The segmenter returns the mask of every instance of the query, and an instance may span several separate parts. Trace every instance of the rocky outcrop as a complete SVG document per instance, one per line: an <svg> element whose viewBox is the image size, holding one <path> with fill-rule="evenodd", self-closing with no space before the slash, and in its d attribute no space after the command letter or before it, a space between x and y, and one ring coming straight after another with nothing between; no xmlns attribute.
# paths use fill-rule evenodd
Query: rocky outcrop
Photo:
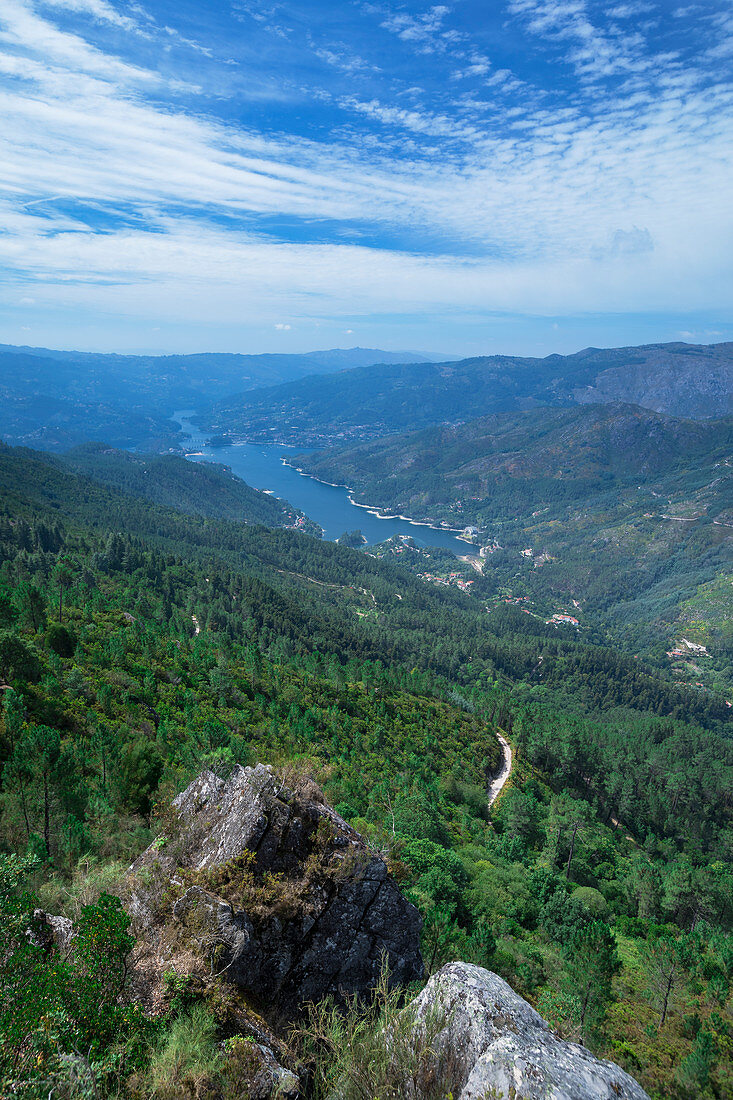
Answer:
<svg viewBox="0 0 733 1100"><path fill-rule="evenodd" d="M176 800L166 836L158 839L130 868L128 904L149 972L170 970L177 958L197 959L207 971L235 985L249 1004L272 1022L295 1018L308 1001L364 993L375 984L384 958L395 983L404 984L421 976L423 968L419 948L420 917L416 909L403 898L379 855L326 803L318 787L308 779L285 785L268 766L239 767L225 780L206 770Z"/></svg>
<svg viewBox="0 0 733 1100"><path fill-rule="evenodd" d="M30 942L48 952L55 948L62 952L66 952L70 947L74 932L72 921L67 918L50 914L40 909L35 909L33 915L33 923L27 933Z"/></svg>
<svg viewBox="0 0 733 1100"><path fill-rule="evenodd" d="M712 345L689 345L681 343L612 350L597 353L599 366L606 360L608 366L600 371L589 385L579 387L572 392L574 397L580 404L616 402L627 402L676 417L699 419L729 416L733 411L733 345L729 342Z"/></svg>
<svg viewBox="0 0 733 1100"><path fill-rule="evenodd" d="M417 1028L442 1013L441 1029L431 1042L432 1049L450 1077L443 1085L458 1100L479 1100L491 1096L529 1100L649 1100L643 1088L614 1063L597 1059L585 1047L557 1039L535 1010L495 974L475 965L455 962L447 965L432 977L422 992L405 1011L415 1014Z"/></svg>

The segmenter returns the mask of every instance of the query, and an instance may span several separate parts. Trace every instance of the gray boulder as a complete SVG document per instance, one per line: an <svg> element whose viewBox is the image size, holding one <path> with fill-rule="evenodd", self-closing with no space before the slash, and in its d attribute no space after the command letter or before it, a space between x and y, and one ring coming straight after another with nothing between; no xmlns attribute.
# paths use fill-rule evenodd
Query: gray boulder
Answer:
<svg viewBox="0 0 733 1100"><path fill-rule="evenodd" d="M597 1059L583 1046L557 1039L535 1010L495 974L475 965L455 961L447 965L431 978L422 992L405 1010L415 1014L417 1028L438 1014L441 1028L431 1045L439 1061L447 1070L446 1090L450 1089L456 1100L483 1100L487 1097L520 1098L524 1100L650 1100L636 1081L615 1064Z"/></svg>
<svg viewBox="0 0 733 1100"><path fill-rule="evenodd" d="M175 959L198 957L205 970L234 984L252 1008L274 1023L296 1017L306 1002L367 992L376 982L384 957L395 985L422 977L423 967L419 946L420 916L401 894L381 857L326 803L317 785L306 778L285 786L269 767L259 764L253 768L237 767L226 780L206 770L176 800L166 837L157 839L130 868L128 905L150 969L152 955L158 955L157 970L181 969Z"/></svg>
<svg viewBox="0 0 733 1100"><path fill-rule="evenodd" d="M67 918L50 914L40 909L34 909L32 925L27 931L27 935L30 942L48 952L55 948L62 952L67 952L70 948L74 933L73 924L71 920Z"/></svg>

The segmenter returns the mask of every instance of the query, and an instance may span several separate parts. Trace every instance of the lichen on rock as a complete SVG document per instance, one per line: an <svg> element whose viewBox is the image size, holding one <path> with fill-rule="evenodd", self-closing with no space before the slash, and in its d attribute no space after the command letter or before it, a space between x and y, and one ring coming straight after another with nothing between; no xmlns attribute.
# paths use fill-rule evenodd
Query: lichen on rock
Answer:
<svg viewBox="0 0 733 1100"><path fill-rule="evenodd" d="M275 1022L296 1018L307 1002L367 993L376 983L384 959L395 984L406 984L422 976L423 966L419 948L420 916L395 885L382 858L330 807L311 781L299 789L284 785L271 768L261 764L251 768L237 767L225 780L206 770L174 800L175 817L169 837L153 843L131 867L128 877L129 905L139 939L159 954L196 951L209 971L234 984L258 1012Z"/></svg>
<svg viewBox="0 0 733 1100"><path fill-rule="evenodd" d="M408 1006L418 1030L421 1021L437 1009L445 1013L446 1025L432 1041L432 1047L439 1062L450 1066L450 1080L443 1081L445 1088L458 1100L483 1100L487 1097L513 1097L523 1100L650 1100L635 1080L614 1063L598 1059L584 1047L558 1039L537 1012L497 975L478 966L453 961L431 977L422 993Z"/></svg>

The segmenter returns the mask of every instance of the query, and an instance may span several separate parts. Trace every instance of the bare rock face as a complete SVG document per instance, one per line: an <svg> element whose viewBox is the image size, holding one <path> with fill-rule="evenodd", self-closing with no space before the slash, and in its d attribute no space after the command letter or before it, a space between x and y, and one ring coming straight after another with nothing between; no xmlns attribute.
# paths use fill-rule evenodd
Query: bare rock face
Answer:
<svg viewBox="0 0 733 1100"><path fill-rule="evenodd" d="M489 1096L520 1097L524 1100L650 1100L635 1080L613 1063L597 1059L583 1046L563 1041L554 1036L543 1019L499 976L480 967L460 962L447 964L434 976L407 1010L414 1013L417 1026L435 1012L444 1013L447 1021L431 1045L442 1064L450 1067L450 1078L445 1084L457 1100L481 1100Z"/></svg>
<svg viewBox="0 0 733 1100"><path fill-rule="evenodd" d="M312 780L297 782L294 790L284 786L269 767L260 764L253 768L237 767L226 781L206 770L175 801L169 835L154 842L132 866L128 875L129 907L139 938L149 946L146 966L156 954L161 972L183 954L196 956L209 972L234 984L252 1007L273 1023L295 1018L308 1001L365 992L374 985L385 957L394 983L407 983L423 975L419 946L420 916L399 892L382 859L369 848L362 837L331 809Z"/></svg>

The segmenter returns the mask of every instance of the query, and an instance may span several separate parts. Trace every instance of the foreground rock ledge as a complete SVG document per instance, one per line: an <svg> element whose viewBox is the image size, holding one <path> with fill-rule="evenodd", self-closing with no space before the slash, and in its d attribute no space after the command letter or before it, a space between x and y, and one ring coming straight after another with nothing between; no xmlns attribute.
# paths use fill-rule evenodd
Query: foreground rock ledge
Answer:
<svg viewBox="0 0 733 1100"><path fill-rule="evenodd" d="M456 962L447 965L431 978L423 991L408 1008L422 1021L436 1008L446 1013L447 1024L433 1042L433 1048L441 1061L449 1065L451 1081L447 1084L456 1100L482 1100L490 1096L531 1100L650 1100L638 1083L614 1063L597 1059L585 1047L560 1040L554 1036L543 1019L497 975L475 965Z"/></svg>
<svg viewBox="0 0 733 1100"><path fill-rule="evenodd" d="M182 958L198 953L203 968L236 985L251 1006L273 1024L294 1019L309 1001L367 993L376 983L384 957L394 984L407 984L424 974L419 945L421 919L416 909L401 895L384 862L328 804L314 782L297 778L287 786L264 764L251 768L236 767L226 780L206 770L175 799L171 827L134 862L129 874L129 907L139 936L147 946L146 966L157 956L159 970L180 968Z"/></svg>

